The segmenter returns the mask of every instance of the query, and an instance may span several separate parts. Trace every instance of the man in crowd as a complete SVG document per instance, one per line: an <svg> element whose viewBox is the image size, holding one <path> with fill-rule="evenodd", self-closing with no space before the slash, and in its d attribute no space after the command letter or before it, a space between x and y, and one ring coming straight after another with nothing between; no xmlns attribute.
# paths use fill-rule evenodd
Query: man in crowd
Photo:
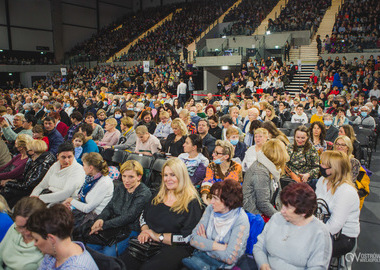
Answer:
<svg viewBox="0 0 380 270"><path fill-rule="evenodd" d="M43 123L44 125L45 134L48 138L49 142L49 150L52 154L56 155L58 151L58 147L64 142L64 140L62 136L55 127L55 122L54 118L48 116L48 117L45 118Z"/></svg>
<svg viewBox="0 0 380 270"><path fill-rule="evenodd" d="M198 132L200 136L202 139L202 145L206 147L207 147L210 157L215 148L215 144L216 140L212 135L208 133L210 127L209 122L205 119L200 119L198 123Z"/></svg>

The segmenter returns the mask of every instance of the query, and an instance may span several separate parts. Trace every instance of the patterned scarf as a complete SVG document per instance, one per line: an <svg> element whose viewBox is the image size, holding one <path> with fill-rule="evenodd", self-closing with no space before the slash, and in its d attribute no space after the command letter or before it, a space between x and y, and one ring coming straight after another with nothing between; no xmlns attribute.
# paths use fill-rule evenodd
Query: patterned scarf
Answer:
<svg viewBox="0 0 380 270"><path fill-rule="evenodd" d="M93 176L87 175L86 174L85 181L78 194L78 197L81 202L86 203L86 202L85 198L88 193L102 176L102 175L100 172Z"/></svg>

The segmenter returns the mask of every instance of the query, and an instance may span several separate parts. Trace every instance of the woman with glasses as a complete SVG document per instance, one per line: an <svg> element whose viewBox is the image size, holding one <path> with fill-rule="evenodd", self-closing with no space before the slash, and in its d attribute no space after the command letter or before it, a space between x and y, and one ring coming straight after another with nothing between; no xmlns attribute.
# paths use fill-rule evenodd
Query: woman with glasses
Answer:
<svg viewBox="0 0 380 270"><path fill-rule="evenodd" d="M25 228L29 218L33 213L46 208L46 204L36 197L24 197L15 205L13 213L14 224L9 229L4 238L0 244L0 269L17 269L34 270L38 268L43 258L43 254L36 248L31 232Z"/></svg>
<svg viewBox="0 0 380 270"><path fill-rule="evenodd" d="M234 154L234 148L232 144L227 141L217 140L215 144L215 149L212 155L213 159L213 162L209 164L206 170L206 176L202 183L201 188L202 200L207 204L209 204L209 196L211 187L214 183L222 181L226 179L232 179L240 183L244 182L243 181L242 172L242 166L236 162L232 161Z"/></svg>
<svg viewBox="0 0 380 270"><path fill-rule="evenodd" d="M328 230L333 237L333 248L332 257L339 257L351 251L354 247L358 236L360 232L360 226L359 219L360 211L359 207L360 203L357 191L352 181L350 160L347 155L341 151L327 151L321 154L321 166L320 164L321 177L318 181L316 187L316 192L317 198L324 199L329 208L331 215L326 224Z"/></svg>
<svg viewBox="0 0 380 270"><path fill-rule="evenodd" d="M353 146L349 137L342 135L335 140L334 145L334 150L340 151L343 152L348 155L351 165L351 170L352 180L354 184L359 174L359 171L361 166L360 161L355 158L352 153L353 153Z"/></svg>

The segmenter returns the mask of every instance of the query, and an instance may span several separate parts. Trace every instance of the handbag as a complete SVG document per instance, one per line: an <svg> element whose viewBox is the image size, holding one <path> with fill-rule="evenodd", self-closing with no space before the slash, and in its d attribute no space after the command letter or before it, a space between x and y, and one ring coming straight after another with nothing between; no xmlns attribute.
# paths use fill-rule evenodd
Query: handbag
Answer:
<svg viewBox="0 0 380 270"><path fill-rule="evenodd" d="M298 183L302 183L302 180L300 176L296 174L292 171L290 170L288 166L285 166L285 171L286 173L290 178Z"/></svg>
<svg viewBox="0 0 380 270"><path fill-rule="evenodd" d="M135 238L131 239L130 238L128 249L127 249L129 254L134 258L138 260L143 262L148 260L160 252L162 246L158 243L154 242L147 242L142 244Z"/></svg>
<svg viewBox="0 0 380 270"><path fill-rule="evenodd" d="M315 216L324 223L326 224L329 219L330 219L331 215L327 202L323 199L321 198L317 198L317 207L315 212L314 215ZM337 234L333 235L332 236L334 240L338 240L341 234L342 230L340 230Z"/></svg>

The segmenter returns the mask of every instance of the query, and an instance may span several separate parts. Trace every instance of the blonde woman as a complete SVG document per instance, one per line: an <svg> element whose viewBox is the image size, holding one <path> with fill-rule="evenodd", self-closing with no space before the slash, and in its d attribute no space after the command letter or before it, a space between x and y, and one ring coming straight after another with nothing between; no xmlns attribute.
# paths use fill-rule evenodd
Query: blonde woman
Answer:
<svg viewBox="0 0 380 270"><path fill-rule="evenodd" d="M179 118L183 120L187 127L188 133L188 135L195 134L197 133L196 125L192 122L191 123L191 118L190 113L187 109L183 109L179 114Z"/></svg>
<svg viewBox="0 0 380 270"><path fill-rule="evenodd" d="M173 131L167 138L163 147L163 152L170 156L174 156L177 157L182 153L184 152L183 145L186 139L188 132L186 125L182 119L178 118L177 118L172 121L172 122L171 126Z"/></svg>
<svg viewBox="0 0 380 270"><path fill-rule="evenodd" d="M325 200L329 208L331 215L326 224L331 235L341 234L337 239L333 238L333 248L332 257L339 257L351 251L354 247L360 231L359 214L360 214L359 205L359 197L356 189L352 181L350 160L347 155L341 151L324 151L321 156L321 166L320 164L321 178L317 181L316 190L317 198Z"/></svg>
<svg viewBox="0 0 380 270"><path fill-rule="evenodd" d="M275 127L280 127L281 123L280 119L275 113L274 107L272 105L268 105L265 111L266 111L265 118L264 116L264 121L271 121L277 126Z"/></svg>
<svg viewBox="0 0 380 270"><path fill-rule="evenodd" d="M353 146L351 141L350 138L344 135L341 135L335 140L334 145L334 150L339 151L341 151L348 155L351 165L351 171L352 179L353 183L355 183L359 174L359 172L361 165L360 161L355 158L353 154Z"/></svg>
<svg viewBox="0 0 380 270"><path fill-rule="evenodd" d="M100 142L98 142L98 145L101 146L112 146L117 144L120 136L120 131L116 129L117 124L118 124L116 119L112 118L105 120L105 132L104 136Z"/></svg>
<svg viewBox="0 0 380 270"><path fill-rule="evenodd" d="M257 153L257 159L250 167L246 173L243 184L243 208L253 214L262 214L267 219L282 209L279 195L280 185L280 180L281 172L284 172L285 164L290 159L285 146L279 139L271 139L262 145L262 151Z"/></svg>
<svg viewBox="0 0 380 270"><path fill-rule="evenodd" d="M241 108L239 113L243 119L247 116L248 116L248 110L252 108L253 108L253 101L252 99L247 99L244 103L244 107L242 109Z"/></svg>
<svg viewBox="0 0 380 270"><path fill-rule="evenodd" d="M242 163L242 168L245 173L257 159L257 156L259 152L261 152L262 147L264 144L269 138L269 132L264 128L257 128L254 132L254 140L255 144L248 148L247 152L245 153L245 157Z"/></svg>
<svg viewBox="0 0 380 270"><path fill-rule="evenodd" d="M126 251L120 258L133 269L158 269L173 270L180 269L182 259L191 255L192 251L189 245L185 244L185 238L190 235L202 216L201 203L196 190L191 181L185 164L178 158L171 158L164 164L162 172L162 182L158 193L148 205L145 209L140 219L141 232L137 239L142 243L150 241L158 242L162 244L161 252L144 262L139 261L133 258Z"/></svg>

